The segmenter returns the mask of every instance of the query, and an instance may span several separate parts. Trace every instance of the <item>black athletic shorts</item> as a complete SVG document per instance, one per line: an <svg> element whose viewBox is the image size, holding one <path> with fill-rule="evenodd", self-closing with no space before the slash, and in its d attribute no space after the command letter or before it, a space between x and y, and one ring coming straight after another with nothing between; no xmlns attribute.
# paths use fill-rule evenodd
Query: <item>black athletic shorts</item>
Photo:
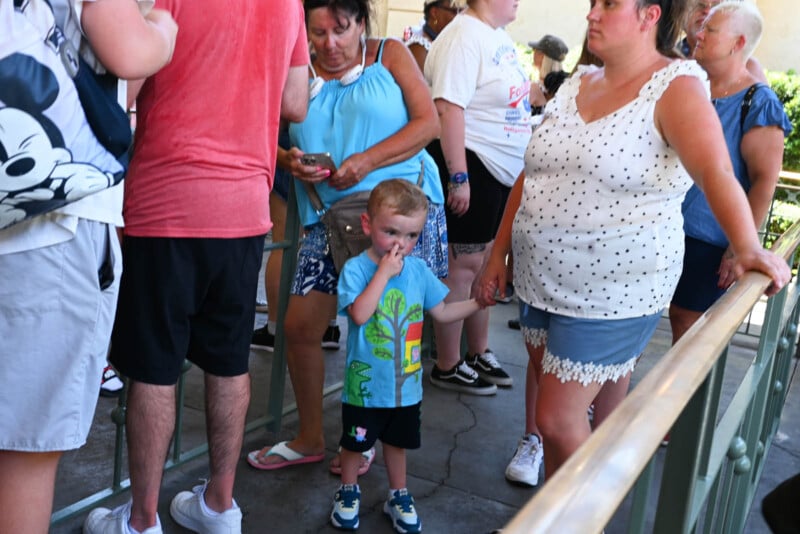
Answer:
<svg viewBox="0 0 800 534"><path fill-rule="evenodd" d="M201 238L158 238L125 236L122 244L123 268L115 323L112 336L110 360L121 373L137 381L159 385L172 385L179 378L184 357L206 372L218 376L240 376L248 371L249 347L255 315L255 301L263 249L264 236L229 239Z"/></svg>
<svg viewBox="0 0 800 534"><path fill-rule="evenodd" d="M450 210L445 209L449 244L478 244L489 243L495 238L511 188L504 185L497 181L474 152L466 149L466 159L469 177L470 193L470 203L467 212L460 217L453 214ZM439 140L434 140L426 148L434 159L438 167L444 193L446 198L448 192L449 174Z"/></svg>

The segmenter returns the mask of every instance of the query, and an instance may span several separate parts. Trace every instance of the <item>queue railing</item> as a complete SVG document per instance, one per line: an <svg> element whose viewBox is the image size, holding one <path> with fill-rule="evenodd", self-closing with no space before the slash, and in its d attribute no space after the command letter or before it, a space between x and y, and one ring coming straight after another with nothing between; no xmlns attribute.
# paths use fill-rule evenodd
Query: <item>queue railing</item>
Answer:
<svg viewBox="0 0 800 534"><path fill-rule="evenodd" d="M800 211L800 173L787 171L781 171L775 194L771 203L764 223L760 231L763 245L768 246L781 235L773 229L777 226L773 224L775 219L786 216L779 208L782 204L790 204L798 207L796 211ZM764 298L761 302L750 312L739 328L739 333L754 337L758 337L760 333L760 323L757 319L763 314Z"/></svg>
<svg viewBox="0 0 800 534"><path fill-rule="evenodd" d="M798 291L796 279L768 301L757 351L728 404L720 401L729 346L736 331L769 284L768 278L760 273L746 273L662 358L630 393L622 403L501 531L505 534L602 532L629 494L630 511L627 533L742 533L777 428L788 388L790 369L797 345ZM800 241L800 223L795 223L771 248L792 263ZM671 435L662 469L657 469L656 452L666 434Z"/></svg>

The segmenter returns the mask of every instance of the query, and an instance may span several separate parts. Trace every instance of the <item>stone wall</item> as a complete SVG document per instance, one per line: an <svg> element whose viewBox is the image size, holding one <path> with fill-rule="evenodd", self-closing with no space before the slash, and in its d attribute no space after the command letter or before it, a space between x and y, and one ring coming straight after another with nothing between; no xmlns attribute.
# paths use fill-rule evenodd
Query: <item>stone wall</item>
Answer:
<svg viewBox="0 0 800 534"><path fill-rule="evenodd" d="M564 39L571 48L581 45L586 26L585 16L588 10L588 2L584 0L566 0L548 3L530 0L520 0L517 19L507 28L514 40L523 43L536 39L547 33L556 35ZM755 51L755 55L766 69L773 70L787 70L791 68L800 72L800 32L797 27L800 22L800 0L756 0L765 20L765 28L761 42ZM377 34L400 37L405 26L416 25L421 21L423 0L374 0L376 28L372 31Z"/></svg>

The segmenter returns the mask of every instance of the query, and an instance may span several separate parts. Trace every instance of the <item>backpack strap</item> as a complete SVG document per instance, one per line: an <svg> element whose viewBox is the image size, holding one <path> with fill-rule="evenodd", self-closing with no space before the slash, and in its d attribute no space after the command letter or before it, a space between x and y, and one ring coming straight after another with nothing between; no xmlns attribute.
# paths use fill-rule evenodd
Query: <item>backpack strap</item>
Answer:
<svg viewBox="0 0 800 534"><path fill-rule="evenodd" d="M752 103L753 96L761 83L756 83L749 87L748 91L746 93L742 102L740 118L740 130L743 130L744 123L747 116Z"/></svg>

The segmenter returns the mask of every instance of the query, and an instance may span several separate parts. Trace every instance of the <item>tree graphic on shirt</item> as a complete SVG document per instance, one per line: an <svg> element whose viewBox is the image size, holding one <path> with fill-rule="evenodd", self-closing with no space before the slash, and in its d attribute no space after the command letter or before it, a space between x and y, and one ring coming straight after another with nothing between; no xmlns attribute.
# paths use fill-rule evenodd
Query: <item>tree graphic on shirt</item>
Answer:
<svg viewBox="0 0 800 534"><path fill-rule="evenodd" d="M394 360L395 376L398 382L395 388L395 405L401 406L401 393L404 382L412 375L418 381L421 367L420 351L423 314L422 306L417 303L408 307L404 293L394 288L387 291L366 327L365 336L367 340L373 347L373 355L380 360Z"/></svg>

